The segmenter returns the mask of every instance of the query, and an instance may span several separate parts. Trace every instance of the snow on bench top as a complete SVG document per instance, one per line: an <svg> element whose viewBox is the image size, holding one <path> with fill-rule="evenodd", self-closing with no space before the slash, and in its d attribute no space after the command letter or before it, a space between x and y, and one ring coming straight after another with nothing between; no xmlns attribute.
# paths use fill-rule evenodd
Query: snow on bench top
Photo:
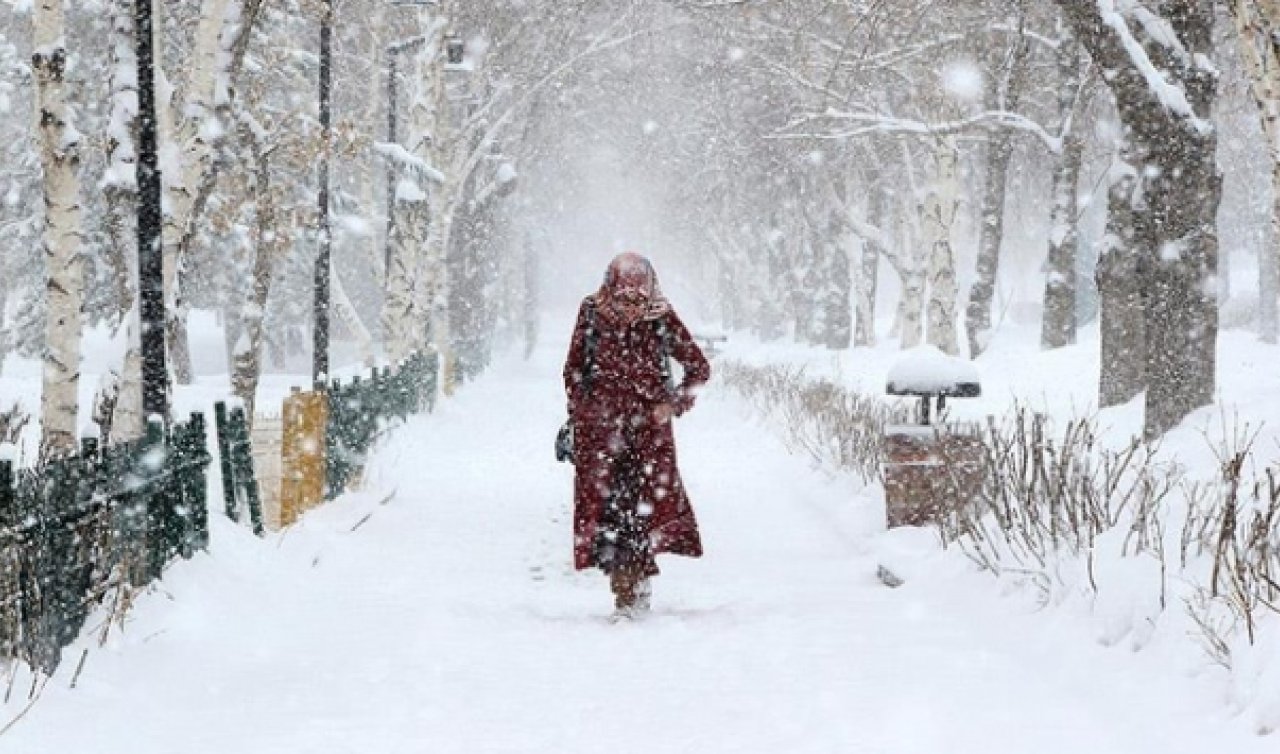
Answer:
<svg viewBox="0 0 1280 754"><path fill-rule="evenodd" d="M959 388L963 385L980 385L978 371L972 363L964 359L948 355L933 345L923 345L904 352L889 370L886 390L891 394L939 394L954 395L964 392Z"/></svg>

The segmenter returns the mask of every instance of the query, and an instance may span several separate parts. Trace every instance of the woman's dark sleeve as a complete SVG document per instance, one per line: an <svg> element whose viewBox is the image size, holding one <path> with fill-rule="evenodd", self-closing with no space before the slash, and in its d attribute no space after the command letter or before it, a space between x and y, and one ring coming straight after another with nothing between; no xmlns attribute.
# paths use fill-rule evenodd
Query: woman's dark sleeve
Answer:
<svg viewBox="0 0 1280 754"><path fill-rule="evenodd" d="M582 398L586 366L585 362L586 354L587 310L588 302L584 300L579 309L567 358L563 370L563 376L568 404L568 412L571 417Z"/></svg>
<svg viewBox="0 0 1280 754"><path fill-rule="evenodd" d="M675 312L671 311L667 316L671 355L682 365L684 374L681 384L676 389L673 403L677 415L682 414L693 406L698 388L710 380L711 372L710 364L686 327Z"/></svg>

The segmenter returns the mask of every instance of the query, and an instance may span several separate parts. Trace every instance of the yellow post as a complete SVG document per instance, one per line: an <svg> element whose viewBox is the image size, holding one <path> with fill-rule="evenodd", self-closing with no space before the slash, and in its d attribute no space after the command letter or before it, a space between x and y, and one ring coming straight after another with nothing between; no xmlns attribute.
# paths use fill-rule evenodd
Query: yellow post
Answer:
<svg viewBox="0 0 1280 754"><path fill-rule="evenodd" d="M456 370L456 363L451 350L446 347L442 347L440 352L441 356L440 369L441 392L444 397L452 397L458 382Z"/></svg>
<svg viewBox="0 0 1280 754"><path fill-rule="evenodd" d="M326 451L327 395L321 392L298 392L296 388L294 393L285 400L283 414L282 468L280 498L280 527L289 526L308 510L323 502L326 473Z"/></svg>

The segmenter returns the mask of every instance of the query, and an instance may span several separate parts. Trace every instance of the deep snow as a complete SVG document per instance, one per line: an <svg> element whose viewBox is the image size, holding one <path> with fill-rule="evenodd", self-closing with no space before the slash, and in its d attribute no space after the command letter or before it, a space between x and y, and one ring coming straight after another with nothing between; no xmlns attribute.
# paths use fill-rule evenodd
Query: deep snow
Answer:
<svg viewBox="0 0 1280 754"><path fill-rule="evenodd" d="M74 689L67 688L81 647L75 647L32 709L0 739L0 752L575 752L790 752L1202 754L1275 751L1276 739L1254 736L1247 716L1233 716L1216 677L1191 673L1207 663L1164 651L1125 652L1101 646L1093 623L1069 611L1037 611L1023 593L999 594L999 584L936 548L928 531L883 532L880 491L809 466L715 382L677 427L682 468L702 525L707 554L702 560L664 559L652 616L635 623L609 623L610 596L602 576L570 569L570 468L553 462L551 443L564 411L558 378L563 338L551 338L530 363L507 357L431 415L415 418L391 436L371 467L367 488L310 514L297 526L259 541L214 513L211 551L174 566L102 649L94 646ZM885 348L830 357L791 348L738 344L738 358L800 358L878 391L894 354ZM1083 346L1021 370L1022 392L1070 405L1090 390ZM984 398L967 405L977 412L1006 400L1013 379L998 349L984 369ZM875 579L876 565L887 560L902 566L909 581L894 591ZM22 712L31 679L20 673L4 719ZM1129 406L1109 418L1126 425Z"/></svg>

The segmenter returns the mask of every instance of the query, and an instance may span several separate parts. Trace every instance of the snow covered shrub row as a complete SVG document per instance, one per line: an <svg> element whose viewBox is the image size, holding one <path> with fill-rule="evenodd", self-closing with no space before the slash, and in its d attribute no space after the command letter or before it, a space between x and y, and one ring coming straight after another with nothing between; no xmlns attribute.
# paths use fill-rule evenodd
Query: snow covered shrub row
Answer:
<svg viewBox="0 0 1280 754"><path fill-rule="evenodd" d="M908 421L910 413L878 397L869 397L847 389L829 380L807 378L803 368L781 365L757 367L727 360L717 365L724 383L741 394L761 413L782 423L789 446L809 455L819 463L854 473L867 483L880 479L886 425Z"/></svg>
<svg viewBox="0 0 1280 754"><path fill-rule="evenodd" d="M1280 730L1280 663L1273 659L1280 648L1280 467L1254 450L1252 437L1240 432L1211 442L1209 450L1217 460L1216 473L1197 475L1158 446L1135 438L1120 446L1102 447L1094 420L1071 420L1056 431L1052 419L1018 406L1001 422L991 421L983 432L983 485L977 494L938 523L944 544L956 546L991 573L1036 585L1043 605L1080 608L1090 616L1100 642L1141 649L1158 640L1175 646L1191 637L1226 674L1231 700L1240 710L1249 710L1260 734Z"/></svg>
<svg viewBox="0 0 1280 754"><path fill-rule="evenodd" d="M1252 436L1240 430L1208 443L1216 462L1216 474L1195 474L1157 443L1103 438L1095 419L1073 419L1064 423L1016 404L1003 419L990 419L980 432L982 484L971 499L951 507L937 527L944 546L957 549L991 574L1034 586L1042 606L1079 607L1090 614L1100 642L1142 648L1159 632L1170 641L1183 642L1191 635L1215 663L1230 671L1236 704L1254 709L1259 731L1280 728L1280 663L1268 659L1280 645L1280 468L1253 448ZM778 365L757 367L726 361L719 367L725 383L765 415L780 422L790 445L829 467L849 471L869 482L880 478L885 425L905 422L900 409L882 398L860 395L827 380L808 378L802 368Z"/></svg>
<svg viewBox="0 0 1280 754"><path fill-rule="evenodd" d="M982 486L971 500L952 508L938 526L944 543L958 545L974 562L995 574L1013 574L1035 583L1046 602L1066 600L1074 592L1092 595L1094 605L1105 591L1132 593L1135 583L1105 584L1136 579L1145 593L1138 600L1151 606L1142 621L1124 620L1113 629L1112 641L1153 621L1172 605L1185 607L1210 655L1224 667L1231 667L1233 638L1240 635L1248 645L1256 644L1260 620L1280 621L1280 484L1276 468L1263 468L1247 480L1244 471L1255 463L1251 441L1245 436L1230 437L1215 445L1219 470L1215 479L1193 478L1183 466L1166 460L1159 446L1134 438L1119 448L1100 447L1096 421L1076 418L1055 432L1050 418L1017 405L1002 422L990 421L983 432Z"/></svg>

